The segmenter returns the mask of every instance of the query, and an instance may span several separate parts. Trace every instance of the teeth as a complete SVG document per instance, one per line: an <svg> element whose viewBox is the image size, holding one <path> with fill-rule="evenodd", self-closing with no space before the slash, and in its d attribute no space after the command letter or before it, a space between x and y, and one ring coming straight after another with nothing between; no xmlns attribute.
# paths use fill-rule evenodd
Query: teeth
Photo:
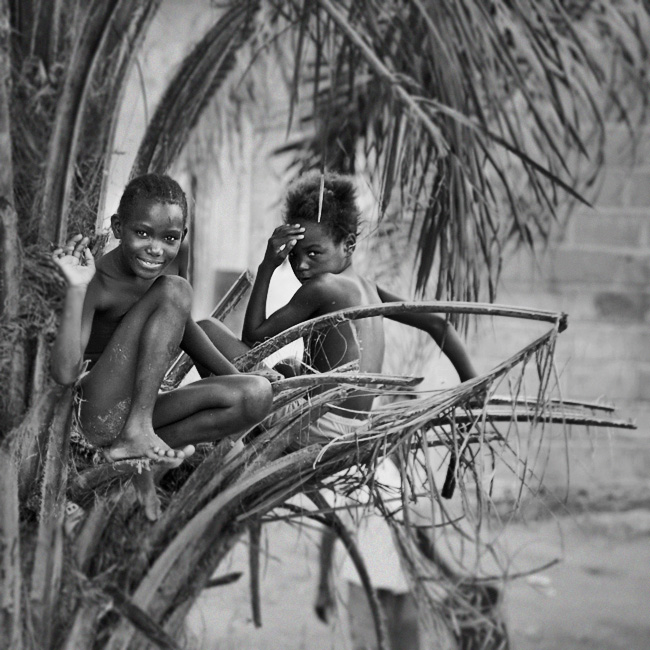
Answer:
<svg viewBox="0 0 650 650"><path fill-rule="evenodd" d="M161 263L155 262L151 262L146 260L142 260L141 258L140 262L145 265L151 267L156 267L161 266Z"/></svg>

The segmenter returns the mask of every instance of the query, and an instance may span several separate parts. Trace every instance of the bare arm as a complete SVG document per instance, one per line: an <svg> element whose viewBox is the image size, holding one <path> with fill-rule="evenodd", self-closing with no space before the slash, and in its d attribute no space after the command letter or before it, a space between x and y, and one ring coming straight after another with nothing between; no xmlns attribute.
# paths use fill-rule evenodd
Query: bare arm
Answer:
<svg viewBox="0 0 650 650"><path fill-rule="evenodd" d="M268 243L264 259L259 267L247 308L243 328L243 339L247 344L252 345L277 334L292 326L309 319L318 307L317 291L312 287L306 286L301 287L288 304L266 319L266 303L270 282L275 269L284 261L297 241L302 236L300 227L292 225L284 225L276 228Z"/></svg>
<svg viewBox="0 0 650 650"><path fill-rule="evenodd" d="M240 374L237 369L215 346L204 331L202 330L194 320L188 319L180 346L194 361L204 367L210 372L215 375L225 375Z"/></svg>
<svg viewBox="0 0 650 650"><path fill-rule="evenodd" d="M477 376L464 344L454 327L445 319L436 314L418 313L407 313L386 317L390 319L421 330L429 334L452 363L462 382ZM404 299L377 287L378 294L382 302L403 302Z"/></svg>
<svg viewBox="0 0 650 650"><path fill-rule="evenodd" d="M249 313L253 312L252 305L255 295L251 295L247 312L247 318L244 323L243 338L246 343L251 345L274 336L297 324L304 322L317 315L319 308L324 301L324 296L321 290L321 283L317 279L300 287L288 303L267 318L249 319ZM263 276L259 284L265 283L268 291L268 282ZM258 277L263 273L260 266ZM266 292L262 300L266 302ZM258 279L254 286L258 285ZM256 327L253 323L257 323Z"/></svg>
<svg viewBox="0 0 650 650"><path fill-rule="evenodd" d="M56 338L52 350L50 363L52 375L57 382L66 385L72 385L76 380L82 367L83 355L88 339L94 311L92 296L93 279L95 274L94 260L88 248L88 238L77 235L68 242L64 248L55 250L53 254L54 261L61 271L68 285Z"/></svg>

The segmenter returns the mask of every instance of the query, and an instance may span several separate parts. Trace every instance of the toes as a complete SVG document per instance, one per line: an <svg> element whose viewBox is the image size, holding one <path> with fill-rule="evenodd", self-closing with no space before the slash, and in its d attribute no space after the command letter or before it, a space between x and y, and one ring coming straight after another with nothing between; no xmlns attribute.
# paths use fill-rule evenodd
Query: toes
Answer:
<svg viewBox="0 0 650 650"><path fill-rule="evenodd" d="M167 450L164 449L158 446L155 446L151 448L149 456L152 458L156 459L165 458L167 455Z"/></svg>

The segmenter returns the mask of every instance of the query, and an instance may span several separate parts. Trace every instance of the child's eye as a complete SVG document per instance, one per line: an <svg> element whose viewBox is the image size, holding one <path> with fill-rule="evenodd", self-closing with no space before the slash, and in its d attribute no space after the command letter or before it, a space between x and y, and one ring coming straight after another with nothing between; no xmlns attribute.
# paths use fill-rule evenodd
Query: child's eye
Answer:
<svg viewBox="0 0 650 650"><path fill-rule="evenodd" d="M147 233L144 231L140 230L136 230L136 232L137 236L142 237L147 237Z"/></svg>
<svg viewBox="0 0 650 650"><path fill-rule="evenodd" d="M308 257L313 259L314 258L320 254L319 252L315 251L311 251L307 253Z"/></svg>
<svg viewBox="0 0 650 650"><path fill-rule="evenodd" d="M174 242L178 240L180 238L174 235L170 235L166 237L166 239L167 241Z"/></svg>

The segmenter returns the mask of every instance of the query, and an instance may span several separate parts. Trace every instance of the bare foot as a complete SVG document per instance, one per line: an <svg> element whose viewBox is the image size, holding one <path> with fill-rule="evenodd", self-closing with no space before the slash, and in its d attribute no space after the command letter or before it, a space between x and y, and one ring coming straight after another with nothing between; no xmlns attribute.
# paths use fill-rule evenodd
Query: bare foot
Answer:
<svg viewBox="0 0 650 650"><path fill-rule="evenodd" d="M105 452L107 459L113 462L121 460L136 458L147 458L175 466L194 453L195 449L193 445L187 445L182 449L174 450L168 445L151 430L137 429L135 433L131 433L125 427L110 447Z"/></svg>

